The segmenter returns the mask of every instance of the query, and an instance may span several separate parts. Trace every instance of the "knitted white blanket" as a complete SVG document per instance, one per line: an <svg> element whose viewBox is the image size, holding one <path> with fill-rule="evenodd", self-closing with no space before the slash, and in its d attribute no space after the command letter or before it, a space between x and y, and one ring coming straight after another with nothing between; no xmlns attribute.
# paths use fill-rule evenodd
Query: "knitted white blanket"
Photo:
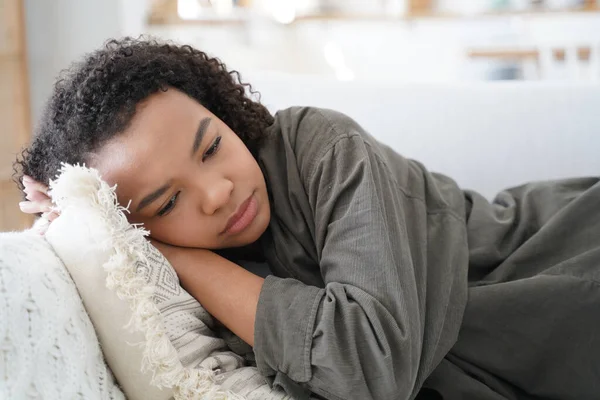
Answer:
<svg viewBox="0 0 600 400"><path fill-rule="evenodd" d="M43 237L30 231L15 233L0 233L0 399L125 399L104 361L94 329L68 272Z"/></svg>

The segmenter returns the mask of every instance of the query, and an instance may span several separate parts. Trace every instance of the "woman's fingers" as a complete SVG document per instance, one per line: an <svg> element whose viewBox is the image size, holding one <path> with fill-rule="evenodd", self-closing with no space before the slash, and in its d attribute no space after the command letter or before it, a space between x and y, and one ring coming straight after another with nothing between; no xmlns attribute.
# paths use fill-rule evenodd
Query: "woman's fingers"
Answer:
<svg viewBox="0 0 600 400"><path fill-rule="evenodd" d="M50 200L49 196L39 191L33 191L35 192L26 193L26 199L33 202L43 202L49 200Z"/></svg>
<svg viewBox="0 0 600 400"><path fill-rule="evenodd" d="M19 206L22 211L26 213L46 213L51 212L52 202L48 194L48 186L36 181L28 176L23 176L22 182L24 187L23 191L26 195L27 201L19 203Z"/></svg>
<svg viewBox="0 0 600 400"><path fill-rule="evenodd" d="M53 204L49 198L48 200L36 202L30 201L24 201L19 203L19 206L22 212L30 214L43 213L52 211Z"/></svg>
<svg viewBox="0 0 600 400"><path fill-rule="evenodd" d="M42 213L42 218L44 218L48 220L50 222L54 221L59 215L56 211L51 211L43 214Z"/></svg>
<svg viewBox="0 0 600 400"><path fill-rule="evenodd" d="M47 195L48 195L48 186L36 181L31 178L27 176L24 176L22 180L23 185L24 187L24 191L27 193L32 193L36 191L41 192Z"/></svg>
<svg viewBox="0 0 600 400"><path fill-rule="evenodd" d="M48 195L48 186L34 180L28 176L23 176L22 180L27 201L20 202L19 206L22 212L30 214L35 214L42 213L42 218L43 218L50 222L57 218L60 214L57 212L52 210L53 204L51 199Z"/></svg>

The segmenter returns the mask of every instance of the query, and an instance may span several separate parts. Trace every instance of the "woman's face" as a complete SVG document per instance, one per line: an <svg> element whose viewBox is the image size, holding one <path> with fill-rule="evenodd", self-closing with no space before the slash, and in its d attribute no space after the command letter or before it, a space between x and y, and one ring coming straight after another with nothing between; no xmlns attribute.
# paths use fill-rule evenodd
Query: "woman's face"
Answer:
<svg viewBox="0 0 600 400"><path fill-rule="evenodd" d="M125 206L130 202L130 222L144 224L152 237L162 242L179 246L213 249L240 247L254 243L267 228L271 216L264 177L257 163L247 148L233 131L218 118L196 101L171 87L168 91L156 93L140 104L128 129L121 135L109 141L90 161L90 165L99 170L104 180L112 185L117 184L116 190L119 203Z"/></svg>

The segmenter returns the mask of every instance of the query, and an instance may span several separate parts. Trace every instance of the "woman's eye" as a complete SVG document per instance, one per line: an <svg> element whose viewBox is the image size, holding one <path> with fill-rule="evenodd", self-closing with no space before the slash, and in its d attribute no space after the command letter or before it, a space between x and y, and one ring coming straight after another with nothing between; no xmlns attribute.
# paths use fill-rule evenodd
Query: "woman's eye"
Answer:
<svg viewBox="0 0 600 400"><path fill-rule="evenodd" d="M220 143L222 137L218 136L214 141L211 146L207 149L202 158L202 161L206 161L205 160L213 155L218 151Z"/></svg>
<svg viewBox="0 0 600 400"><path fill-rule="evenodd" d="M178 195L179 197L180 192L177 192L176 194L172 196L168 202L163 208L159 210L158 215L159 216L163 216L167 214L175 207L177 201Z"/></svg>

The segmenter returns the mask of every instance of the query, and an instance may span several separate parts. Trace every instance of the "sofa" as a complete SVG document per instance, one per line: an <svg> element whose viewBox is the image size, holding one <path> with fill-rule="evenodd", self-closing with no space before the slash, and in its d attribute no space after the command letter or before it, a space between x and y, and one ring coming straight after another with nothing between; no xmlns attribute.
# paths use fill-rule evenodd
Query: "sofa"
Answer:
<svg viewBox="0 0 600 400"><path fill-rule="evenodd" d="M399 85L359 82L340 82L311 77L251 74L247 78L261 94L261 100L272 111L291 105L309 105L337 109L353 117L376 137L407 157L418 159L431 169L452 176L462 187L476 190L490 198L501 189L528 181L598 174L600 159L596 154L600 143L600 86L530 84L514 83L465 85ZM120 399L124 397L103 359L102 350L73 282L54 251L43 238L31 230L0 233L0 378L0 398L22 399L37 398ZM45 267L52 261L52 268Z"/></svg>
<svg viewBox="0 0 600 400"><path fill-rule="evenodd" d="M293 77L277 74L251 74L243 77L262 95L262 100L272 111L292 105L307 105L336 109L353 117L373 135L403 155L420 161L429 169L453 177L464 189L474 189L490 199L502 189L530 181L582 176L596 176L600 170L598 151L600 147L600 85L585 84L504 82L464 84L390 84L383 82L343 82L311 77Z"/></svg>

